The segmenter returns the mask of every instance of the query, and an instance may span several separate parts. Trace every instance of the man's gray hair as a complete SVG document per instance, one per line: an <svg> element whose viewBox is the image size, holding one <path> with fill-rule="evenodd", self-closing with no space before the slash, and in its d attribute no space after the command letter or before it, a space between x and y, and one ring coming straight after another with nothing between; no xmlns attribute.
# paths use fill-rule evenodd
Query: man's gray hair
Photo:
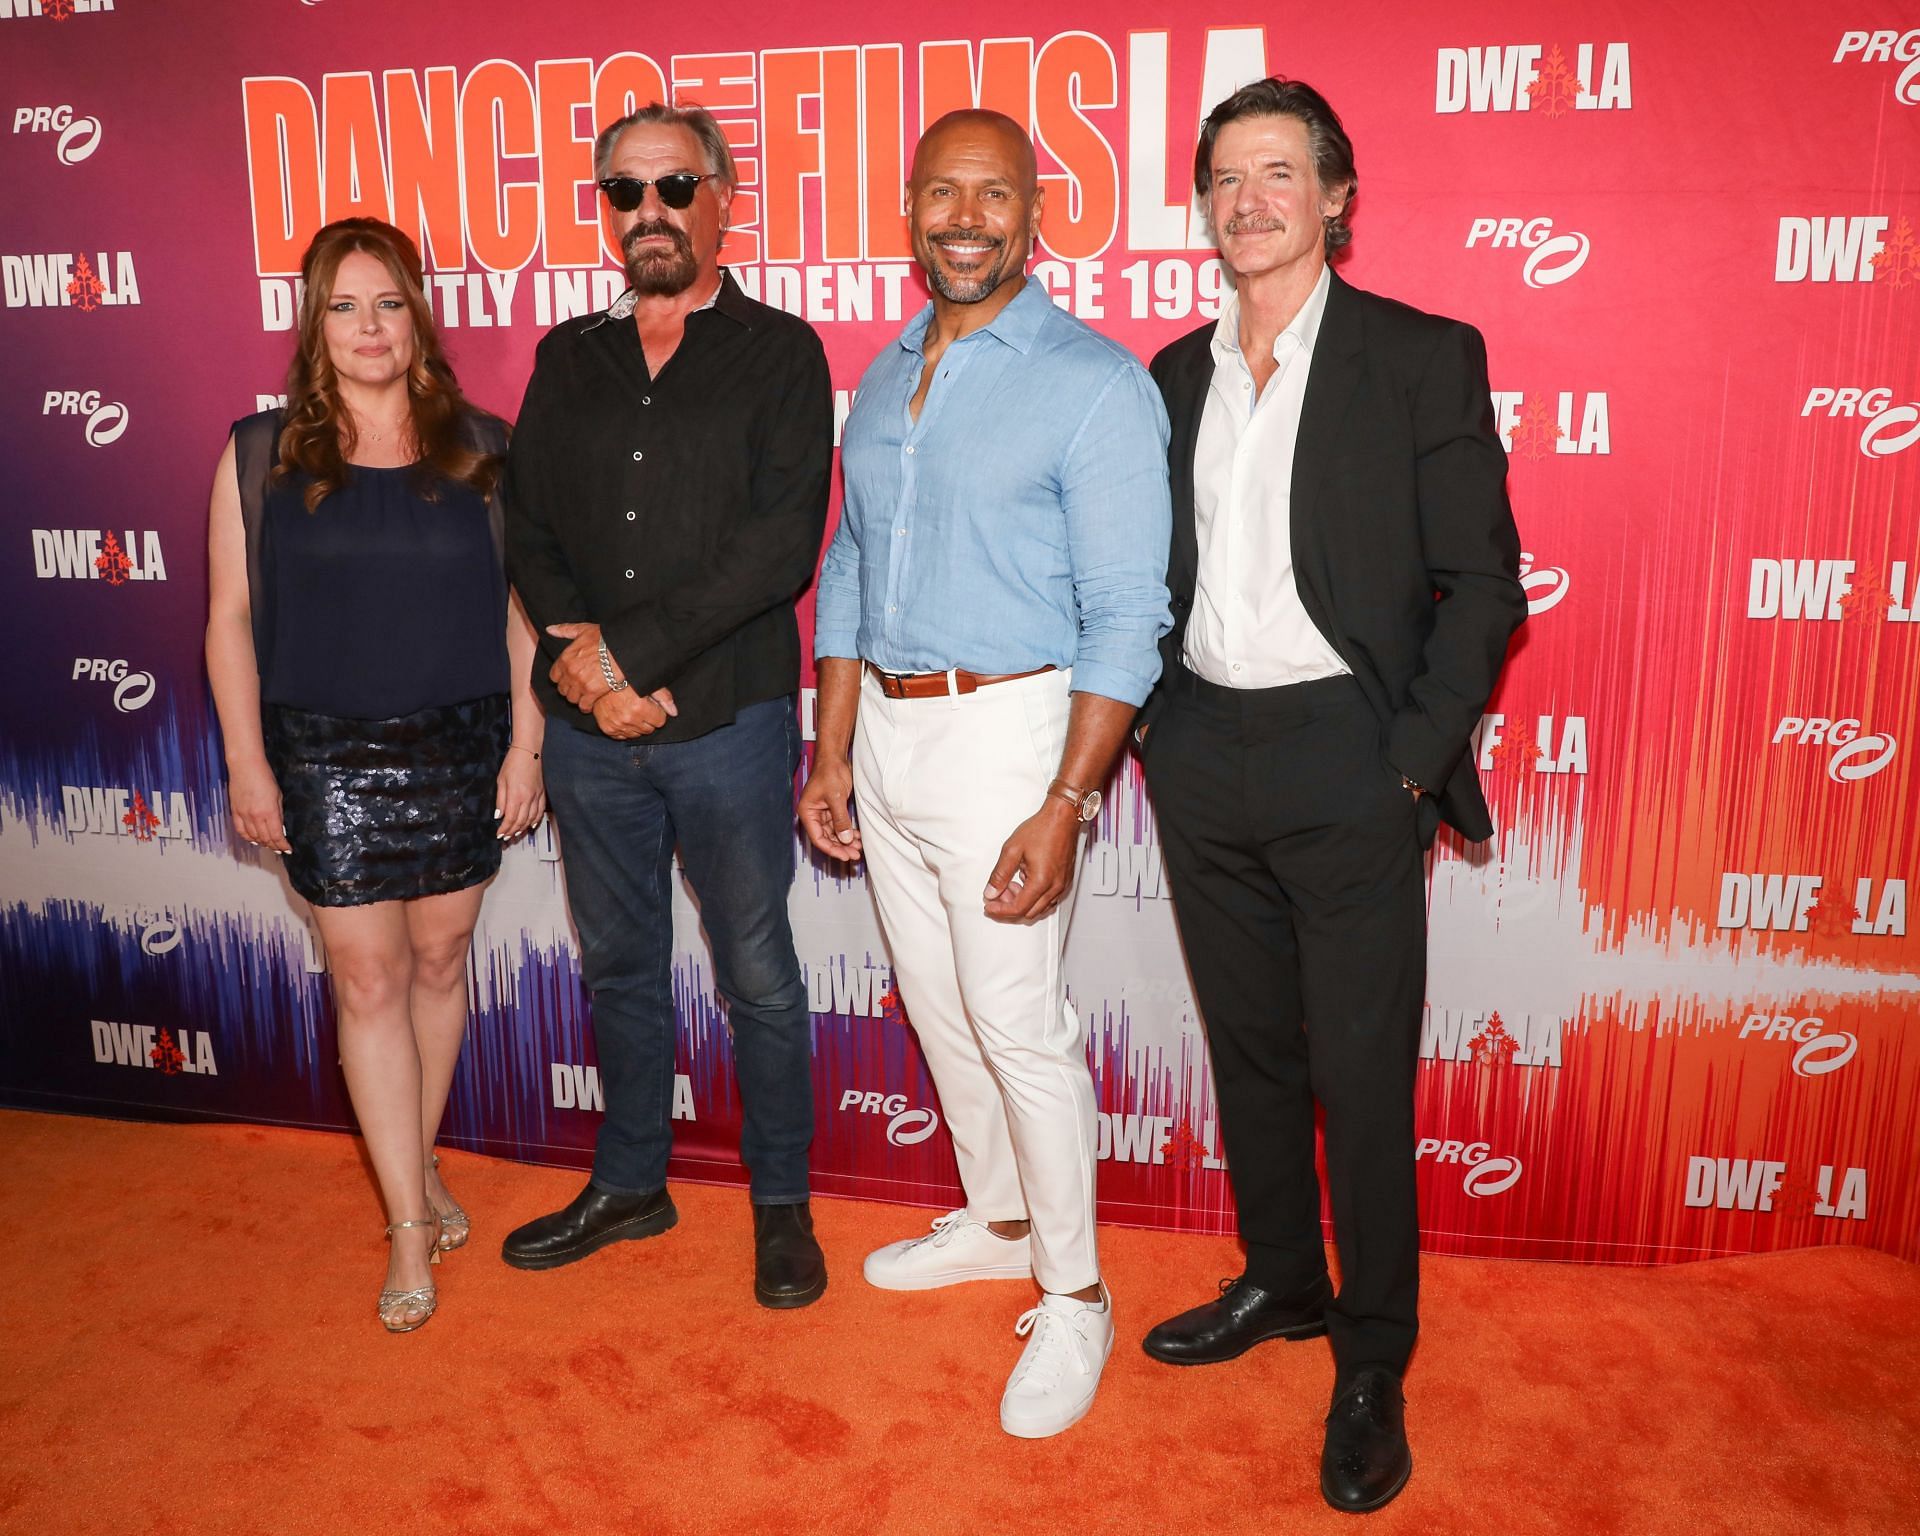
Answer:
<svg viewBox="0 0 1920 1536"><path fill-rule="evenodd" d="M611 173L610 164L615 147L622 134L632 127L655 124L677 124L689 128L701 142L709 171L731 189L737 185L737 175L733 159L722 128L706 110L697 106L672 106L653 101L601 128L594 143L594 172L596 180L606 179Z"/></svg>

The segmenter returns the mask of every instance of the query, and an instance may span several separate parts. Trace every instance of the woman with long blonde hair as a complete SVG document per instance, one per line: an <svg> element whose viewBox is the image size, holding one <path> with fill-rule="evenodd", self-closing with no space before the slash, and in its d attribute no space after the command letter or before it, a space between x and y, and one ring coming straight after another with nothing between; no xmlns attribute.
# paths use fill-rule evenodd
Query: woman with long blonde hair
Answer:
<svg viewBox="0 0 1920 1536"><path fill-rule="evenodd" d="M545 723L529 689L534 636L504 578L499 483L506 426L463 399L426 305L420 255L405 233L373 219L344 219L319 230L303 258L304 293L286 406L238 421L217 467L210 507L210 609L205 656L225 743L233 824L244 840L282 854L292 886L311 904L328 954L344 1076L385 1204L390 1255L377 1317L393 1333L421 1327L438 1304L428 1265L466 1241L470 1221L441 1181L433 1148L467 1024L466 958L486 882L498 870L502 844L528 830L545 812L539 757Z"/></svg>

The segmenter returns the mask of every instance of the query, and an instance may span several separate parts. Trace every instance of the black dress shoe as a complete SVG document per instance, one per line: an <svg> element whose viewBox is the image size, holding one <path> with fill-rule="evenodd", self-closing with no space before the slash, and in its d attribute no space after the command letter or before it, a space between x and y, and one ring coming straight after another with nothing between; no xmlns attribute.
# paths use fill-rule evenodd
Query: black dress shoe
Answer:
<svg viewBox="0 0 1920 1536"><path fill-rule="evenodd" d="M677 1212L665 1188L643 1196L603 1191L590 1182L576 1198L560 1211L536 1219L512 1231L502 1243L502 1259L510 1266L527 1270L543 1270L570 1264L614 1242L650 1237L671 1229L677 1222Z"/></svg>
<svg viewBox="0 0 1920 1536"><path fill-rule="evenodd" d="M1284 1297L1264 1290L1243 1278L1222 1281L1220 1298L1173 1317L1150 1330L1143 1341L1145 1351L1158 1360L1177 1365L1213 1364L1233 1359L1259 1343L1272 1339L1309 1339L1326 1334L1324 1312L1332 1294L1330 1281L1324 1276L1307 1289Z"/></svg>
<svg viewBox="0 0 1920 1536"><path fill-rule="evenodd" d="M753 1206L755 1245L755 1299L768 1308L796 1308L810 1304L823 1293L828 1281L824 1256L813 1234L809 1203Z"/></svg>
<svg viewBox="0 0 1920 1536"><path fill-rule="evenodd" d="M1359 1371L1343 1386L1337 1386L1326 1424L1321 1473L1322 1495L1334 1509L1363 1514L1384 1506L1402 1490L1411 1475L1412 1460L1404 1428L1404 1400L1399 1377L1388 1369L1377 1368Z"/></svg>

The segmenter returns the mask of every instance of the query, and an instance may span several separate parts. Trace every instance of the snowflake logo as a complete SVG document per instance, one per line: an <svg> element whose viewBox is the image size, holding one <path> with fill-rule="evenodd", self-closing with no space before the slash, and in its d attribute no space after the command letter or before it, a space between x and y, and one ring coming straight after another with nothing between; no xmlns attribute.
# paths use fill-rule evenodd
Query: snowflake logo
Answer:
<svg viewBox="0 0 1920 1536"><path fill-rule="evenodd" d="M101 549L94 563L102 578L112 585L118 586L126 583L130 578L131 561L115 535L108 531Z"/></svg>
<svg viewBox="0 0 1920 1536"><path fill-rule="evenodd" d="M1849 578L1849 590L1839 598L1845 622L1873 622L1885 618L1894 597L1877 567L1868 566Z"/></svg>
<svg viewBox="0 0 1920 1536"><path fill-rule="evenodd" d="M42 14L55 20L62 21L73 18L75 10L75 0L42 0Z"/></svg>
<svg viewBox="0 0 1920 1536"><path fill-rule="evenodd" d="M1209 1149L1196 1135L1187 1120L1183 1118L1171 1131L1166 1141L1162 1143L1160 1150L1165 1162L1184 1172L1190 1172L1199 1167L1209 1154Z"/></svg>
<svg viewBox="0 0 1920 1536"><path fill-rule="evenodd" d="M1808 911L1809 931L1816 936L1829 939L1842 937L1852 932L1852 925L1861 917L1849 898L1843 893L1837 882L1824 881L1818 902Z"/></svg>
<svg viewBox="0 0 1920 1536"><path fill-rule="evenodd" d="M1490 754L1492 764L1496 769L1529 770L1545 755L1538 744L1516 731L1511 731L1502 737Z"/></svg>
<svg viewBox="0 0 1920 1536"><path fill-rule="evenodd" d="M132 808L122 818L123 824L129 828L137 840L151 840L160 822L140 792L135 790Z"/></svg>
<svg viewBox="0 0 1920 1536"><path fill-rule="evenodd" d="M1535 463L1553 452L1555 443L1566 434L1554 418L1551 408L1543 396L1534 396L1524 400L1512 436L1514 450Z"/></svg>
<svg viewBox="0 0 1920 1536"><path fill-rule="evenodd" d="M1820 1198L1814 1181L1804 1175L1792 1175L1783 1179L1772 1196L1771 1209L1774 1214L1792 1219L1802 1219L1815 1215Z"/></svg>
<svg viewBox="0 0 1920 1536"><path fill-rule="evenodd" d="M149 1052L150 1058L156 1068L166 1075L177 1075L182 1071L185 1058L175 1042L169 1030L162 1028L158 1042Z"/></svg>
<svg viewBox="0 0 1920 1536"><path fill-rule="evenodd" d="M1903 215L1898 221L1892 236L1872 258L1875 282L1883 282L1895 289L1901 289L1920 279L1920 239L1916 239L1911 220Z"/></svg>
<svg viewBox="0 0 1920 1536"><path fill-rule="evenodd" d="M1557 118L1565 114L1571 108L1580 89L1578 77L1568 65L1562 49L1555 44L1545 64L1527 88L1531 109L1542 111L1546 117Z"/></svg>
<svg viewBox="0 0 1920 1536"><path fill-rule="evenodd" d="M908 1022L904 1008L894 986L890 982L879 998L877 1004L881 1020L886 1023L898 1026L905 1026Z"/></svg>
<svg viewBox="0 0 1920 1536"><path fill-rule="evenodd" d="M1497 1010L1490 1016L1484 1029L1468 1041L1469 1048L1476 1063L1482 1065L1504 1066L1509 1064L1520 1048L1518 1041L1508 1033Z"/></svg>
<svg viewBox="0 0 1920 1536"><path fill-rule="evenodd" d="M84 253L78 257L73 277L66 286L66 291L74 306L84 311L91 311L98 308L106 288L94 272Z"/></svg>

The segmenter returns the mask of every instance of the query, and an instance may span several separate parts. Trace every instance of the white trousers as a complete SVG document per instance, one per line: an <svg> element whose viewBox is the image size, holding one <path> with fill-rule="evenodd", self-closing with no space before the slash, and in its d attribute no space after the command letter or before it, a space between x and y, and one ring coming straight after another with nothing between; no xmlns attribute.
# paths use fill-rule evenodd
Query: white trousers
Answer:
<svg viewBox="0 0 1920 1536"><path fill-rule="evenodd" d="M985 885L1008 835L1040 808L1064 747L1070 703L1068 672L1056 671L986 686L971 694L907 700L889 699L869 671L863 679L852 758L855 797L869 884L892 955L898 992L918 1036L946 1117L970 1214L980 1222L1031 1219L1035 1276L1044 1291L1069 1294L1100 1278L1094 1222L1096 1122L1084 1027L1066 997L1062 961L1073 896L1037 923L989 919L983 910Z"/></svg>

